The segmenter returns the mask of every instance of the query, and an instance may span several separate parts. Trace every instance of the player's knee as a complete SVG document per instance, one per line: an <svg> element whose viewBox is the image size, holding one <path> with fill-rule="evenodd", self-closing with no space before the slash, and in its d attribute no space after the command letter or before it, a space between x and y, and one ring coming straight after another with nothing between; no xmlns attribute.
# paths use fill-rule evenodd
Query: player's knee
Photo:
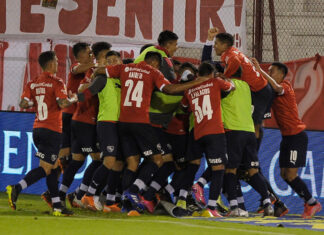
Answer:
<svg viewBox="0 0 324 235"><path fill-rule="evenodd" d="M163 162L169 162L173 161L173 156L170 152L170 154L167 154L162 156Z"/></svg>
<svg viewBox="0 0 324 235"><path fill-rule="evenodd" d="M198 159L190 161L190 164L193 164L200 165L200 161L201 163L200 159Z"/></svg>
<svg viewBox="0 0 324 235"><path fill-rule="evenodd" d="M163 160L161 154L157 154L153 156L152 159L155 164L160 168L163 164Z"/></svg>
<svg viewBox="0 0 324 235"><path fill-rule="evenodd" d="M93 161L100 161L100 153L91 153L90 155Z"/></svg>
<svg viewBox="0 0 324 235"><path fill-rule="evenodd" d="M124 166L124 162L122 161L115 161L115 165L114 163L113 169L114 171L118 171L118 172L123 170Z"/></svg>
<svg viewBox="0 0 324 235"><path fill-rule="evenodd" d="M230 168L232 169L228 168L225 170L225 173L232 174L236 175L237 169L235 168Z"/></svg>
<svg viewBox="0 0 324 235"><path fill-rule="evenodd" d="M138 170L137 169L139 164L139 158L132 156L128 158L127 159L127 168L130 170L134 172Z"/></svg>
<svg viewBox="0 0 324 235"><path fill-rule="evenodd" d="M68 156L70 155L70 148L63 148L61 149L60 149L59 153L59 157Z"/></svg>
<svg viewBox="0 0 324 235"><path fill-rule="evenodd" d="M72 159L76 161L84 161L85 160L85 156L82 154L72 154Z"/></svg>
<svg viewBox="0 0 324 235"><path fill-rule="evenodd" d="M286 173L285 169L281 169L280 174L281 178L284 180L286 180Z"/></svg>
<svg viewBox="0 0 324 235"><path fill-rule="evenodd" d="M108 156L104 158L103 164L104 164L106 168L111 169L112 169L116 161L115 157L109 156Z"/></svg>
<svg viewBox="0 0 324 235"><path fill-rule="evenodd" d="M298 174L297 175L297 170L289 168L286 170L286 180L290 182L294 180L297 176Z"/></svg>
<svg viewBox="0 0 324 235"><path fill-rule="evenodd" d="M211 167L212 171L224 170L225 168L226 167L222 164L218 165L214 165Z"/></svg>
<svg viewBox="0 0 324 235"><path fill-rule="evenodd" d="M249 177L251 177L259 172L258 168L250 168L249 170L248 168L248 173Z"/></svg>

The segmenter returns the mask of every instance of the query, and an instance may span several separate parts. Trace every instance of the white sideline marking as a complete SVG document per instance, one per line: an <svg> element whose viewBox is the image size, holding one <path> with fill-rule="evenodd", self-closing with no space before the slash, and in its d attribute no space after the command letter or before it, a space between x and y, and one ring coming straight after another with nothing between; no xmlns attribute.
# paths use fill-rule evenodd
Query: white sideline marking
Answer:
<svg viewBox="0 0 324 235"><path fill-rule="evenodd" d="M246 232L260 234L266 234L281 235L294 234L292 233L281 233L262 231L243 229L233 228L214 226L202 225L190 224L182 222L171 221L161 220L141 220L129 218L130 219L119 219L109 218L109 221L116 220L114 221L129 222L140 222L153 223L172 224L185 226L190 227L203 228L207 229L220 230L226 230L233 231ZM75 217L71 216L67 217L43 216L36 216L38 215L32 216L21 216L17 215L11 216L0 215L0 219L2 217L11 218L9 217L20 218L30 218L35 217L43 219L58 219L79 220L94 220L99 221L97 220L107 221L107 218L89 217L84 216L80 217Z"/></svg>

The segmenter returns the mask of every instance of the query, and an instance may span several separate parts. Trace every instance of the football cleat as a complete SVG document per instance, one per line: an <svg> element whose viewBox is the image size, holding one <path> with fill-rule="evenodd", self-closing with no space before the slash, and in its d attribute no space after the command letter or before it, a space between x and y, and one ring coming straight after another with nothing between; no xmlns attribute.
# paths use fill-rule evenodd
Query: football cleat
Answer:
<svg viewBox="0 0 324 235"><path fill-rule="evenodd" d="M274 216L274 210L271 203L268 203L264 205L263 210L263 216Z"/></svg>
<svg viewBox="0 0 324 235"><path fill-rule="evenodd" d="M200 216L203 217L211 218L216 217L223 217L216 209L212 210L208 208L204 210L203 210Z"/></svg>
<svg viewBox="0 0 324 235"><path fill-rule="evenodd" d="M47 189L47 191L41 194L41 199L45 201L50 208L53 208L52 202L50 194L50 193Z"/></svg>
<svg viewBox="0 0 324 235"><path fill-rule="evenodd" d="M95 211L97 210L95 205L94 198L95 197L91 196L84 195L81 200L82 204L87 208L91 210Z"/></svg>
<svg viewBox="0 0 324 235"><path fill-rule="evenodd" d="M137 194L131 193L129 191L125 191L123 195L124 199L124 200L128 200L132 205L133 209L137 210L140 214L141 213L143 212L145 208L143 204L141 204L140 200Z"/></svg>
<svg viewBox="0 0 324 235"><path fill-rule="evenodd" d="M153 201L145 200L146 199L142 196L140 196L141 202L145 207L146 208L148 212L153 213L155 209L155 206Z"/></svg>
<svg viewBox="0 0 324 235"><path fill-rule="evenodd" d="M127 214L128 216L133 217L140 216L140 213L136 210L130 210Z"/></svg>
<svg viewBox="0 0 324 235"><path fill-rule="evenodd" d="M276 201L274 205L274 216L277 217L281 217L285 215L289 212L289 210L285 204L281 201Z"/></svg>
<svg viewBox="0 0 324 235"><path fill-rule="evenodd" d="M204 189L197 183L192 186L192 190L194 194L195 198L198 203L202 204L202 206L206 206L206 201L204 195Z"/></svg>
<svg viewBox="0 0 324 235"><path fill-rule="evenodd" d="M53 213L51 213L55 216L69 216L73 215L73 211L66 209L68 208L63 207L61 208L55 208L53 209Z"/></svg>
<svg viewBox="0 0 324 235"><path fill-rule="evenodd" d="M6 188L6 192L8 195L8 202L10 206L13 210L16 210L16 202L18 198L19 193L18 192L15 186L16 185L8 185Z"/></svg>
<svg viewBox="0 0 324 235"><path fill-rule="evenodd" d="M107 206L109 205L104 205L103 211L104 213L117 212L121 212L121 208L117 206L119 205L117 203L112 205Z"/></svg>
<svg viewBox="0 0 324 235"><path fill-rule="evenodd" d="M247 217L249 216L248 212L237 207L237 208L230 210L228 214L226 215L229 217Z"/></svg>
<svg viewBox="0 0 324 235"><path fill-rule="evenodd" d="M187 201L183 200L179 199L176 204L176 206L181 208L185 210L187 209L186 202Z"/></svg>
<svg viewBox="0 0 324 235"><path fill-rule="evenodd" d="M321 202L316 202L316 204L314 205L310 205L306 203L304 206L304 211L302 215L302 218L306 219L310 219L317 213L321 211L322 207L320 203Z"/></svg>

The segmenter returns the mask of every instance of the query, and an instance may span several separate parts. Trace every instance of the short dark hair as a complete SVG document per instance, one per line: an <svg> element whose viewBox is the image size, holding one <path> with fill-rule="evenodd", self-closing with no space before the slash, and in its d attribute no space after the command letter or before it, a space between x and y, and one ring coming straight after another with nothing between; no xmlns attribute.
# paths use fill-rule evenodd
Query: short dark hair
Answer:
<svg viewBox="0 0 324 235"><path fill-rule="evenodd" d="M109 51L108 53L107 51L106 58L110 56L116 56L120 58L121 58L121 54L119 52L115 51Z"/></svg>
<svg viewBox="0 0 324 235"><path fill-rule="evenodd" d="M80 51L85 50L91 45L89 44L84 42L80 42L75 44L74 43L72 50L73 54L75 58L77 57Z"/></svg>
<svg viewBox="0 0 324 235"><path fill-rule="evenodd" d="M93 44L91 48L93 53L96 58L97 58L97 57L102 50L110 50L112 46L110 43L106 42L97 42Z"/></svg>
<svg viewBox="0 0 324 235"><path fill-rule="evenodd" d="M162 63L162 57L160 53L152 51L150 51L146 53L144 60L147 61L151 60L155 60L159 62L159 65L163 64Z"/></svg>
<svg viewBox="0 0 324 235"><path fill-rule="evenodd" d="M276 66L280 72L281 71L284 75L285 78L288 72L288 68L285 64L278 62L274 62L273 61L272 66Z"/></svg>
<svg viewBox="0 0 324 235"><path fill-rule="evenodd" d="M189 62L185 62L182 64L181 65L179 69L180 71L182 70L186 70L184 69L188 68L194 71L195 75L196 74L198 73L198 69L191 63Z"/></svg>
<svg viewBox="0 0 324 235"><path fill-rule="evenodd" d="M146 44L142 46L140 50L140 54L146 49L149 47L154 46L154 44Z"/></svg>
<svg viewBox="0 0 324 235"><path fill-rule="evenodd" d="M206 76L214 73L215 69L213 65L211 63L207 62L202 62L204 63L201 63L198 69L198 75L201 76Z"/></svg>
<svg viewBox="0 0 324 235"><path fill-rule="evenodd" d="M234 44L234 38L231 34L227 33L220 33L216 35L216 39L217 39L223 43L225 43L229 46L233 46Z"/></svg>
<svg viewBox="0 0 324 235"><path fill-rule="evenodd" d="M167 30L163 31L159 34L158 40L158 44L161 46L167 45L166 44L167 42L175 40L178 40L178 36L174 32Z"/></svg>
<svg viewBox="0 0 324 235"><path fill-rule="evenodd" d="M174 66L176 66L180 65L180 67L182 63L180 61L173 59L172 58L172 62Z"/></svg>
<svg viewBox="0 0 324 235"><path fill-rule="evenodd" d="M123 62L123 64L129 64L134 62L134 59L130 58L127 58L122 60Z"/></svg>
<svg viewBox="0 0 324 235"><path fill-rule="evenodd" d="M47 66L48 63L54 60L56 55L54 51L45 51L40 54L38 58L38 62L42 69L45 70Z"/></svg>

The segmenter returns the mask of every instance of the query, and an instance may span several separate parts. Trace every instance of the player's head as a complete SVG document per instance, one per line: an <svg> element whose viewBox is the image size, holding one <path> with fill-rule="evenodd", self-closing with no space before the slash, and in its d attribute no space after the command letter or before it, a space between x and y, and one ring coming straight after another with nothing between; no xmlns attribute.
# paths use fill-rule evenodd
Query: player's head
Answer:
<svg viewBox="0 0 324 235"><path fill-rule="evenodd" d="M38 62L41 67L43 71L45 71L53 73L53 74L57 72L58 62L58 60L54 51L45 51L40 54L38 58Z"/></svg>
<svg viewBox="0 0 324 235"><path fill-rule="evenodd" d="M122 60L123 64L129 64L134 62L134 59L130 58L127 58Z"/></svg>
<svg viewBox="0 0 324 235"><path fill-rule="evenodd" d="M155 45L153 44L146 44L142 46L140 50L140 54L147 48Z"/></svg>
<svg viewBox="0 0 324 235"><path fill-rule="evenodd" d="M97 63L101 64L105 64L106 62L106 56L107 52L109 52L111 48L112 47L110 43L104 42L97 42L93 44L91 48L94 55L96 59Z"/></svg>
<svg viewBox="0 0 324 235"><path fill-rule="evenodd" d="M165 30L160 33L158 39L158 44L162 47L163 47L168 51L169 55L169 56L173 56L175 52L177 49L177 43L178 37L175 33L171 31Z"/></svg>
<svg viewBox="0 0 324 235"><path fill-rule="evenodd" d="M122 64L122 61L120 53L116 51L109 51L106 55L107 66L108 65L115 65Z"/></svg>
<svg viewBox="0 0 324 235"><path fill-rule="evenodd" d="M72 51L74 56L78 62L83 63L91 63L93 60L93 56L91 51L90 46L88 43L80 42L73 45Z"/></svg>
<svg viewBox="0 0 324 235"><path fill-rule="evenodd" d="M179 61L174 59L172 60L173 66L173 68L176 74L180 74L179 73L180 66L183 64Z"/></svg>
<svg viewBox="0 0 324 235"><path fill-rule="evenodd" d="M288 72L288 69L286 65L282 63L278 62L273 62L275 63L272 63L268 70L268 74L278 83L282 82L282 81L286 76Z"/></svg>
<svg viewBox="0 0 324 235"><path fill-rule="evenodd" d="M230 47L233 46L234 42L234 38L231 34L227 33L220 33L216 35L216 39L215 42L214 47L216 54L217 55L219 56Z"/></svg>
<svg viewBox="0 0 324 235"><path fill-rule="evenodd" d="M198 69L198 76L203 77L208 77L212 78L214 75L215 68L214 67L211 63L207 62L202 62L204 63L201 63Z"/></svg>
<svg viewBox="0 0 324 235"><path fill-rule="evenodd" d="M157 69L159 69L161 64L162 64L162 57L160 53L151 51L149 52L147 52L144 59L146 63Z"/></svg>
<svg viewBox="0 0 324 235"><path fill-rule="evenodd" d="M181 82L185 82L195 80L193 79L197 76L198 70L192 63L186 62L182 64L181 65L179 69L179 75L181 78Z"/></svg>

